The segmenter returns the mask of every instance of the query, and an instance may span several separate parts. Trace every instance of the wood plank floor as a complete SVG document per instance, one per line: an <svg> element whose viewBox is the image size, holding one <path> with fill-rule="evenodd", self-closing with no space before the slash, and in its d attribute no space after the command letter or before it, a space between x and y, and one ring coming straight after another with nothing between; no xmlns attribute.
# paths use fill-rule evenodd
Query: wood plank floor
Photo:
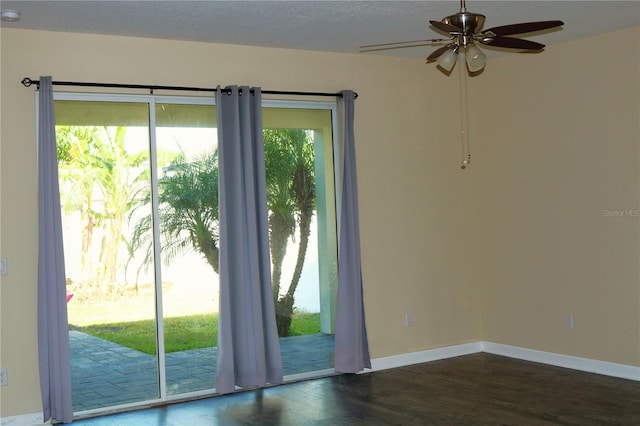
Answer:
<svg viewBox="0 0 640 426"><path fill-rule="evenodd" d="M284 385L134 412L77 421L73 424L88 426L199 425L406 425L598 425L640 425L640 382L609 377L480 353L438 361L359 375L342 375Z"/></svg>

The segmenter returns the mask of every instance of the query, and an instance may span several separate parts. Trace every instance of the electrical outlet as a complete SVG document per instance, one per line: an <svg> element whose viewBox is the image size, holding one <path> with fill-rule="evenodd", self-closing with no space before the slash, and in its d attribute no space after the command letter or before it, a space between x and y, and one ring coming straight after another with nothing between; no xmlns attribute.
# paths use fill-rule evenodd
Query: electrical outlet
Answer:
<svg viewBox="0 0 640 426"><path fill-rule="evenodd" d="M407 327L412 327L413 325L413 317L412 313L408 312L405 316L405 323Z"/></svg>
<svg viewBox="0 0 640 426"><path fill-rule="evenodd" d="M7 275L8 273L8 262L6 257L0 257L0 275Z"/></svg>
<svg viewBox="0 0 640 426"><path fill-rule="evenodd" d="M2 368L1 370L0 368L0 386L7 386L8 384L8 371L6 368Z"/></svg>
<svg viewBox="0 0 640 426"><path fill-rule="evenodd" d="M568 329L572 330L574 327L573 315L569 314L565 316L565 328Z"/></svg>

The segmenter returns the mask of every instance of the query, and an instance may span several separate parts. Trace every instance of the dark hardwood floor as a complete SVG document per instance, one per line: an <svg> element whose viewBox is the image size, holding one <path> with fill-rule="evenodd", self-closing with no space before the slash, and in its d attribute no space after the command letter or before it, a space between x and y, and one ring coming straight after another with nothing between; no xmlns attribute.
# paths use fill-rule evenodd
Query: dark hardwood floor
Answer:
<svg viewBox="0 0 640 426"><path fill-rule="evenodd" d="M342 375L295 383L134 412L77 421L73 423L90 426L107 425L186 425L190 426L221 425L499 425L640 425L640 382L615 378L480 353L394 369L358 375Z"/></svg>

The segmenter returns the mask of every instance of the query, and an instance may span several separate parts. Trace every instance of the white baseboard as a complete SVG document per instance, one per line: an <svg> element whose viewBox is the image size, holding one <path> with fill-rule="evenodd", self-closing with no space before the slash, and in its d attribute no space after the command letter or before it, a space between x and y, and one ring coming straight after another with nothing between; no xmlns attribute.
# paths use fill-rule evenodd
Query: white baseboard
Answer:
<svg viewBox="0 0 640 426"><path fill-rule="evenodd" d="M621 364L537 350L483 341L471 343L451 346L403 354L380 358L372 359L372 369L367 371L376 371L443 359L480 352L484 352L529 361L620 378L640 381L640 367Z"/></svg>
<svg viewBox="0 0 640 426"><path fill-rule="evenodd" d="M519 347L483 341L481 344L481 351L493 354L529 361L594 373L621 378L640 381L640 367L626 365L567 355L547 352Z"/></svg>
<svg viewBox="0 0 640 426"><path fill-rule="evenodd" d="M385 357L372 359L372 367L370 371L377 371L404 366L427 362L480 352L481 352L481 342L470 343L457 345L438 348L415 352Z"/></svg>
<svg viewBox="0 0 640 426"><path fill-rule="evenodd" d="M8 417L4 417L0 418L0 425L5 426L36 426L51 425L50 420L46 423L43 422L43 413L41 412L39 413L31 413Z"/></svg>

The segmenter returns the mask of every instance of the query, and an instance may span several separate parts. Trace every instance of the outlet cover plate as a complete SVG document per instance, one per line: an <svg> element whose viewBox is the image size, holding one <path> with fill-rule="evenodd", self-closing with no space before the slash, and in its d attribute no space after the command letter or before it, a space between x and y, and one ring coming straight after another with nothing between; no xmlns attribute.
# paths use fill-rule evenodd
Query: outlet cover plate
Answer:
<svg viewBox="0 0 640 426"><path fill-rule="evenodd" d="M409 312L405 314L405 323L407 327L413 327L413 314Z"/></svg>
<svg viewBox="0 0 640 426"><path fill-rule="evenodd" d="M571 314L569 314L565 316L565 328L571 330L574 328L574 322L573 315Z"/></svg>

